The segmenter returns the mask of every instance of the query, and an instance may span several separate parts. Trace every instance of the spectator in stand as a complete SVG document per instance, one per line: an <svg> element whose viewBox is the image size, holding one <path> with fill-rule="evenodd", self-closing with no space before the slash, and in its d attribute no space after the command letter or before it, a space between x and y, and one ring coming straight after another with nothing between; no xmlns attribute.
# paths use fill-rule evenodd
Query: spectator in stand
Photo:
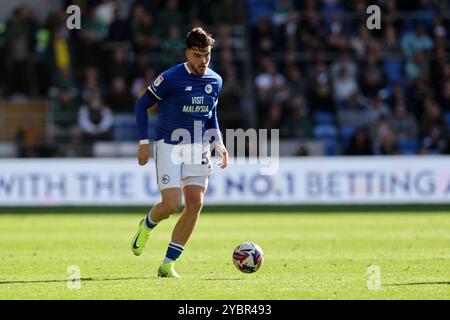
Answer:
<svg viewBox="0 0 450 320"><path fill-rule="evenodd" d="M252 29L252 39L254 39L251 44L252 50L255 54L255 55L259 57L264 56L269 56L271 53L274 46L274 41L273 30L269 20L265 18L261 18L257 23L254 29Z"/></svg>
<svg viewBox="0 0 450 320"><path fill-rule="evenodd" d="M292 99L291 112L288 116L285 127L285 132L280 132L284 136L288 136L298 138L311 138L312 134L312 122L309 116L307 107L305 104L305 100L303 96L296 95Z"/></svg>
<svg viewBox="0 0 450 320"><path fill-rule="evenodd" d="M168 36L163 40L162 45L162 49L163 57L160 61L162 69L166 69L172 66L178 62L176 61L181 61L184 54L185 45L184 38L180 34L179 29L177 25L170 25L168 29Z"/></svg>
<svg viewBox="0 0 450 320"><path fill-rule="evenodd" d="M253 26L259 22L262 18L266 18L270 16L273 11L274 2L271 0L257 0L259 1L251 0L246 0L246 3L248 18L247 20L249 25Z"/></svg>
<svg viewBox="0 0 450 320"><path fill-rule="evenodd" d="M19 6L14 11L12 16L7 22L6 27L5 60L4 62L7 69L9 82L8 91L11 94L15 93L28 94L32 94L32 89L36 86L33 82L33 66L34 68L33 59L35 40L34 34L36 27L36 23L28 6Z"/></svg>
<svg viewBox="0 0 450 320"><path fill-rule="evenodd" d="M344 101L348 99L350 95L351 95L358 91L358 85L355 79L351 77L347 69L342 67L338 70L337 78L333 81L334 91L334 99L339 102L340 101Z"/></svg>
<svg viewBox="0 0 450 320"><path fill-rule="evenodd" d="M116 77L120 77L125 78L128 86L128 80L130 76L131 65L129 62L126 49L121 47L113 49L112 55L112 59L104 66L103 74L105 75L106 85L110 85L112 80Z"/></svg>
<svg viewBox="0 0 450 320"><path fill-rule="evenodd" d="M107 41L112 41L119 42L128 41L130 36L131 30L129 23L126 19L122 17L119 8L114 8L113 19L109 25Z"/></svg>
<svg viewBox="0 0 450 320"><path fill-rule="evenodd" d="M268 94L272 94L278 90L284 85L286 80L284 76L280 73L279 73L276 65L273 61L269 59L265 59L262 66L263 70L260 74L256 77L255 82L258 93L262 96L267 96Z"/></svg>
<svg viewBox="0 0 450 320"><path fill-rule="evenodd" d="M160 44L163 37L162 35L163 31L163 26L155 23L155 19L153 15L149 12L147 12L143 6L136 6L134 10L131 24L132 34L132 38L135 50L138 53L145 52L148 50L156 51L160 51Z"/></svg>
<svg viewBox="0 0 450 320"><path fill-rule="evenodd" d="M440 105L442 105L444 107L444 111L449 114L450 110L450 79L449 77L444 83L442 88L440 92Z"/></svg>
<svg viewBox="0 0 450 320"><path fill-rule="evenodd" d="M398 104L407 104L407 100L403 86L397 83L393 84L389 91L390 92L388 98L388 103L391 108ZM408 110L410 110L409 107Z"/></svg>
<svg viewBox="0 0 450 320"><path fill-rule="evenodd" d="M88 7L87 13L87 17L83 20L83 24L82 29L84 28L89 31L89 36L92 40L101 42L107 37L108 33L108 28L109 28L108 24L97 15L96 7Z"/></svg>
<svg viewBox="0 0 450 320"><path fill-rule="evenodd" d="M321 111L336 113L335 106L332 94L331 81L329 76L327 67L324 61L319 57L313 69L309 70L308 83L308 97L310 101L310 105L312 112Z"/></svg>
<svg viewBox="0 0 450 320"><path fill-rule="evenodd" d="M374 147L376 156L377 155L399 155L400 151L398 146L395 142L392 132L387 133L381 137L381 141L375 143L375 147Z"/></svg>
<svg viewBox="0 0 450 320"><path fill-rule="evenodd" d="M422 141L422 147L426 149L429 153L431 152L441 154L448 152L449 144L450 142L446 133L444 126L442 122L435 122L430 129L425 135Z"/></svg>
<svg viewBox="0 0 450 320"><path fill-rule="evenodd" d="M337 113L338 117L339 125L342 127L350 127L352 128L365 127L369 126L368 109L361 96L357 93L353 93L347 100L345 103L341 103Z"/></svg>
<svg viewBox="0 0 450 320"><path fill-rule="evenodd" d="M107 96L106 103L111 109L114 114L121 113L132 115L134 114L134 101L129 92L125 79L121 77L115 77L112 81L112 85L109 93Z"/></svg>
<svg viewBox="0 0 450 320"><path fill-rule="evenodd" d="M417 122L415 118L412 114L407 111L406 106L402 103L395 105L392 117L389 118L389 126L391 127L394 134L394 140L399 141L410 139L416 139L418 135L418 127Z"/></svg>
<svg viewBox="0 0 450 320"><path fill-rule="evenodd" d="M76 140L79 133L78 122L77 124L79 110L79 106L78 102L69 88L65 88L59 91L58 98L54 103L53 114L53 121L49 125L49 143L61 143L65 144L72 143Z"/></svg>
<svg viewBox="0 0 450 320"><path fill-rule="evenodd" d="M407 77L409 81L413 81L417 79L421 78L425 75L428 75L430 68L429 63L426 58L424 51L420 51L415 53L413 59L406 64L405 71Z"/></svg>
<svg viewBox="0 0 450 320"><path fill-rule="evenodd" d="M62 30L58 30L52 33L52 42L49 48L50 52L48 53L52 62L52 69L54 74L61 71L64 72L70 72L70 70L74 69L75 64L74 59L75 54L73 52L70 41L66 39Z"/></svg>
<svg viewBox="0 0 450 320"><path fill-rule="evenodd" d="M79 68L84 68L92 66L99 66L103 61L102 44L103 44L102 40L98 35L96 29L95 22L89 18L88 18L81 29L79 38L74 42L76 53L77 59L79 63ZM93 10L89 10L90 13Z"/></svg>
<svg viewBox="0 0 450 320"><path fill-rule="evenodd" d="M241 82L238 78L236 69L232 66L228 67L223 75L225 79L221 93L220 102L221 105L226 106L225 108L218 108L218 116L221 120L223 124L223 128L246 128L248 124L242 108L244 94L243 90L243 86Z"/></svg>
<svg viewBox="0 0 450 320"><path fill-rule="evenodd" d="M84 71L83 90L81 93L81 99L85 101L87 101L90 99L90 95L94 92L100 91L99 69L95 67L87 67Z"/></svg>
<svg viewBox="0 0 450 320"><path fill-rule="evenodd" d="M421 52L428 53L432 50L433 46L433 42L431 38L427 35L421 23L417 23L413 32L408 32L404 34L401 40L401 45L403 53L410 60L416 53Z"/></svg>
<svg viewBox="0 0 450 320"><path fill-rule="evenodd" d="M330 68L330 72L332 79L333 82L337 82L339 75L343 68L346 72L349 78L350 78L354 81L357 79L358 75L358 67L356 63L351 59L348 51L344 50L340 52L337 60L331 64ZM370 59L370 56L367 58Z"/></svg>
<svg viewBox="0 0 450 320"><path fill-rule="evenodd" d="M245 11L245 5L243 1L239 0L223 0L221 1L213 1L212 14L212 20L216 23L223 23L229 25L238 25L244 23L245 19L244 15Z"/></svg>
<svg viewBox="0 0 450 320"><path fill-rule="evenodd" d="M37 135L32 119L29 117L25 117L22 121L20 127L16 133L16 139L17 153L19 157L23 158L34 157L38 157L37 146Z"/></svg>
<svg viewBox="0 0 450 320"><path fill-rule="evenodd" d="M366 129L359 127L355 132L351 139L348 147L345 153L346 155L355 156L366 156L373 155L373 149L372 151L373 144L368 134Z"/></svg>
<svg viewBox="0 0 450 320"><path fill-rule="evenodd" d="M109 0L101 0L101 3L96 7L95 14L96 17L103 25L108 26L113 22L114 18L114 13L116 9L117 3L117 1Z"/></svg>
<svg viewBox="0 0 450 320"><path fill-rule="evenodd" d="M389 119L391 115L391 111L387 104L385 104L382 100L380 96L376 96L371 99L367 102L368 108L367 112L366 114L369 127L370 126L374 124L378 121L379 118L384 117L388 119Z"/></svg>
<svg viewBox="0 0 450 320"><path fill-rule="evenodd" d="M382 67L378 61L376 55L368 55L366 64L362 66L361 76L359 81L362 94L368 98L373 98L380 94L385 85L385 76Z"/></svg>
<svg viewBox="0 0 450 320"><path fill-rule="evenodd" d="M289 67L286 72L286 88L292 93L298 93L302 94L306 93L306 83L299 68L297 66L293 65L293 66Z"/></svg>
<svg viewBox="0 0 450 320"><path fill-rule="evenodd" d="M394 25L390 24L385 27L385 35L382 41L382 49L386 54L393 55L399 57L402 53L398 38L397 31ZM368 56L371 57L371 55Z"/></svg>
<svg viewBox="0 0 450 320"><path fill-rule="evenodd" d="M424 101L424 111L420 118L420 137L430 136L431 132L435 125L441 122L442 118L442 113L439 105L434 100L430 98L426 98Z"/></svg>
<svg viewBox="0 0 450 320"><path fill-rule="evenodd" d="M273 101L270 107L268 113L269 111L268 117L264 120L263 120L261 128L264 129L279 129L281 125L282 121L282 108L280 104L274 101Z"/></svg>
<svg viewBox="0 0 450 320"><path fill-rule="evenodd" d="M164 2L164 9L158 12L157 23L161 28L163 33L162 32L163 39L168 35L169 26L173 25L177 26L179 29L183 27L184 23L184 16L179 8L179 4L178 0L168 0Z"/></svg>
<svg viewBox="0 0 450 320"><path fill-rule="evenodd" d="M350 46L355 53L356 54L356 58L359 60L365 59L369 54L369 45L373 39L365 23L358 25L358 33L352 36L351 37L349 42Z"/></svg>
<svg viewBox="0 0 450 320"><path fill-rule="evenodd" d="M137 99L146 91L149 84L156 79L157 75L152 67L149 67L145 69L143 75L138 75L133 81L131 88L131 92L133 99ZM150 112L152 109L151 107Z"/></svg>
<svg viewBox="0 0 450 320"><path fill-rule="evenodd" d="M307 48L312 51L322 49L322 42L326 37L327 32L325 27L321 23L321 19L318 13L314 8L311 7L306 10L304 14L304 18L301 24L300 31L300 47Z"/></svg>
<svg viewBox="0 0 450 320"><path fill-rule="evenodd" d="M309 151L307 147L305 145L301 145L297 150L294 155L297 156L302 156L300 157L307 156L309 155Z"/></svg>
<svg viewBox="0 0 450 320"><path fill-rule="evenodd" d="M318 111L327 112L334 114L336 113L335 104L332 96L331 87L328 81L323 83L319 83L318 85L310 96L310 101L311 108L314 112Z"/></svg>
<svg viewBox="0 0 450 320"><path fill-rule="evenodd" d="M286 51L294 52L298 50L299 45L300 23L300 15L298 11L294 10L288 13L286 19L286 23L278 28L281 30L277 32L279 41L278 45Z"/></svg>
<svg viewBox="0 0 450 320"><path fill-rule="evenodd" d="M100 94L97 92L93 92L90 96L88 103L80 107L78 120L78 124L82 133L82 140L86 147L86 151L87 155L92 155L92 146L97 141L106 140L110 140L112 136L113 116L111 109L103 104Z"/></svg>

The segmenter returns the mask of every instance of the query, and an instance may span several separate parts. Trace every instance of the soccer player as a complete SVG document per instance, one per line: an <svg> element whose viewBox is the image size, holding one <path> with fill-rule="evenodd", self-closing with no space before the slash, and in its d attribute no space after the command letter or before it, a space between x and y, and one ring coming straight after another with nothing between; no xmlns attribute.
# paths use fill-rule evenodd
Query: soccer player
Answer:
<svg viewBox="0 0 450 320"><path fill-rule="evenodd" d="M179 277L174 268L174 264L181 254L194 229L203 205L204 196L208 183L208 177L212 172L210 156L210 142L214 143L215 150L223 157L219 167L223 169L228 166L228 153L222 141L217 120L217 109L218 99L222 86L222 78L208 67L214 42L210 34L197 26L186 35L186 52L187 62L176 65L160 74L138 100L135 107L136 119L139 135L138 163L142 166L149 161L148 115L147 111L153 104L158 103L158 122L156 126L156 138L154 144L154 153L157 178L162 200L152 207L146 218L141 220L138 230L132 241L132 251L137 257L141 254L152 230L163 220L168 218L181 207L182 191L185 199L185 206L173 231L166 255L158 270L158 277ZM179 138L179 128L189 133L184 140ZM195 152L194 146L200 146L200 152ZM182 161L176 156L182 154ZM177 148L181 145L189 148ZM198 132L201 136L198 141Z"/></svg>

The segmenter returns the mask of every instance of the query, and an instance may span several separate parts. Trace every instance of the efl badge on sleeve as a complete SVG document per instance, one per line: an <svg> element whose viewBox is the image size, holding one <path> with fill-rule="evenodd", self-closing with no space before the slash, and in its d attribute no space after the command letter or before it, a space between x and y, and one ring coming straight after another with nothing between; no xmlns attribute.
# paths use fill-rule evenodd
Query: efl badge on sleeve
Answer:
<svg viewBox="0 0 450 320"><path fill-rule="evenodd" d="M155 87L158 87L164 79L162 75L163 74L159 75L155 80L154 83L153 83Z"/></svg>

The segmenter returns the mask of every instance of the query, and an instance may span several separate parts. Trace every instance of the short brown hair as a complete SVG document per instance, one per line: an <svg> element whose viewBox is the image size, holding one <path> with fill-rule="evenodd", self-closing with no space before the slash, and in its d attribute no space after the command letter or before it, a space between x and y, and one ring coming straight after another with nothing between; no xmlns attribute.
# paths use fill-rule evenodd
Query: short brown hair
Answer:
<svg viewBox="0 0 450 320"><path fill-rule="evenodd" d="M206 32L203 28L199 27L196 27L193 29L187 34L186 39L186 46L189 50L190 49L196 48L201 49L214 46L215 41L212 37L212 35Z"/></svg>

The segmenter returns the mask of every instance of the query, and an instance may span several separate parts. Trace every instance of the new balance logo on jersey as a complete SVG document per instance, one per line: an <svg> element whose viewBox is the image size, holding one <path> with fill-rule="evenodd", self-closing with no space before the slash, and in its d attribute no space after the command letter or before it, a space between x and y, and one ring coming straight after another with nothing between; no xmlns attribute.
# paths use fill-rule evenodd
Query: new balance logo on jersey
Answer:
<svg viewBox="0 0 450 320"><path fill-rule="evenodd" d="M185 91L192 91L192 86L187 86L185 89Z"/></svg>

